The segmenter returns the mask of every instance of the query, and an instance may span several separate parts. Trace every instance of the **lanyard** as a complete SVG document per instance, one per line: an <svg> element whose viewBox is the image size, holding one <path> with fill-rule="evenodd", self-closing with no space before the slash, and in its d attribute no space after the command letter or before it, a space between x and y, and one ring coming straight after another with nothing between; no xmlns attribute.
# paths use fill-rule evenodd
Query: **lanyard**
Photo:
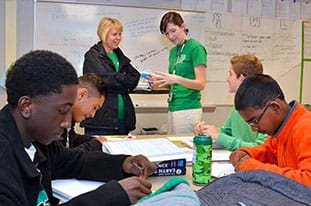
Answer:
<svg viewBox="0 0 311 206"><path fill-rule="evenodd" d="M180 60L181 59L181 55L183 51L186 44L187 39L185 39L185 40L181 46L180 50L179 50L177 45L176 50L176 56L174 62L173 73L175 76L176 72L176 68L177 64ZM168 97L168 102L171 102L173 99L173 93L174 85L173 83L170 87L169 98Z"/></svg>
<svg viewBox="0 0 311 206"><path fill-rule="evenodd" d="M174 61L173 74L176 74L176 68L178 61L180 58L186 44L187 40L186 38L182 45L180 49L179 50L177 45L176 50L176 56Z"/></svg>

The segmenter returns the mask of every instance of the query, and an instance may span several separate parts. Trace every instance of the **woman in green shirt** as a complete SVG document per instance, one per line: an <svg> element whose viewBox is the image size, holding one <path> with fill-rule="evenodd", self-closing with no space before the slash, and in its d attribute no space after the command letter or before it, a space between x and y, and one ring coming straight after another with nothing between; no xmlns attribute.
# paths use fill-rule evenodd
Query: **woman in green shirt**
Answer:
<svg viewBox="0 0 311 206"><path fill-rule="evenodd" d="M200 122L196 125L195 129L195 133L203 133L206 135L211 136L214 141L218 144L225 146L228 150L232 151L240 148L241 147L249 147L257 145L262 144L267 137L266 135L257 132L253 132L251 128L233 107L232 111L229 117L223 126L219 129L212 125L208 124L204 122ZM240 55L232 57L227 79L229 91L233 93L236 92L240 85L247 76L256 74L263 73L263 67L260 61L256 56L252 55Z"/></svg>
<svg viewBox="0 0 311 206"><path fill-rule="evenodd" d="M169 106L168 119L168 133L170 134L193 133L193 128L196 122L200 121L202 116L201 95L200 91L204 89L206 81L206 76L207 54L206 50L202 44L193 38L187 38L187 30L180 14L176 12L168 12L161 18L160 29L161 33L176 46L170 50L169 59L169 73L158 72L154 75L151 75L150 80L153 86L164 87L169 87L170 91L168 101Z"/></svg>

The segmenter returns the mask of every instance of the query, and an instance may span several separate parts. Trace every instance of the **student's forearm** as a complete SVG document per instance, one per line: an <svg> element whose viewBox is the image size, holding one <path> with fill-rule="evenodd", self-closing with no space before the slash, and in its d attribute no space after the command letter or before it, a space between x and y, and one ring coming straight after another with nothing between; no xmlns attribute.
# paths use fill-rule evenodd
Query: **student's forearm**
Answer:
<svg viewBox="0 0 311 206"><path fill-rule="evenodd" d="M191 89L196 90L203 90L205 86L205 82L198 80L193 79L189 79L178 76L176 76L176 84L179 84Z"/></svg>
<svg viewBox="0 0 311 206"><path fill-rule="evenodd" d="M262 162L267 163L277 164L277 160L276 155L273 151L274 150L270 147L271 143L269 140L264 143L265 144L255 146L253 147L243 147L238 149L247 153L253 158Z"/></svg>
<svg viewBox="0 0 311 206"><path fill-rule="evenodd" d="M303 167L303 166L298 169L295 169L287 167L279 167L275 164L267 163L263 163L259 161L252 158L250 158L244 162L239 166L240 171L249 170L264 170L279 174L301 183L310 187L311 187L311 170L307 166ZM304 164L307 165L309 164Z"/></svg>
<svg viewBox="0 0 311 206"><path fill-rule="evenodd" d="M242 147L252 147L260 144L263 142L260 143L255 140L256 141L250 142L244 141L240 139L237 137L231 136L224 133L220 133L218 137L217 138L216 143L225 146L228 150L232 151L236 150Z"/></svg>

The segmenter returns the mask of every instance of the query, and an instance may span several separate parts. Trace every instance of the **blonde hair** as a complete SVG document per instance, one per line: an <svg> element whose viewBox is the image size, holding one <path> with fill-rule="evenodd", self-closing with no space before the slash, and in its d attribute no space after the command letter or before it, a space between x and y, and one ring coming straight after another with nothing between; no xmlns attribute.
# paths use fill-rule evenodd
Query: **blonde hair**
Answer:
<svg viewBox="0 0 311 206"><path fill-rule="evenodd" d="M114 26L118 30L122 33L123 31L123 27L122 23L118 20L113 18L105 17L100 20L97 31L97 34L100 40L104 42L110 29Z"/></svg>

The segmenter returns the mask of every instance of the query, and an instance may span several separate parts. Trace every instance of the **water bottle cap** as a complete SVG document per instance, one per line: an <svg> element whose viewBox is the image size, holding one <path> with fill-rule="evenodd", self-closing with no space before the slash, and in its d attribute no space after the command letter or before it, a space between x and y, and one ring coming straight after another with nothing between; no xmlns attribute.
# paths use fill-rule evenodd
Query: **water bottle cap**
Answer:
<svg viewBox="0 0 311 206"><path fill-rule="evenodd" d="M208 145L212 145L212 138L209 136L207 136L202 134L198 134L198 135L194 137L194 144L199 144Z"/></svg>

